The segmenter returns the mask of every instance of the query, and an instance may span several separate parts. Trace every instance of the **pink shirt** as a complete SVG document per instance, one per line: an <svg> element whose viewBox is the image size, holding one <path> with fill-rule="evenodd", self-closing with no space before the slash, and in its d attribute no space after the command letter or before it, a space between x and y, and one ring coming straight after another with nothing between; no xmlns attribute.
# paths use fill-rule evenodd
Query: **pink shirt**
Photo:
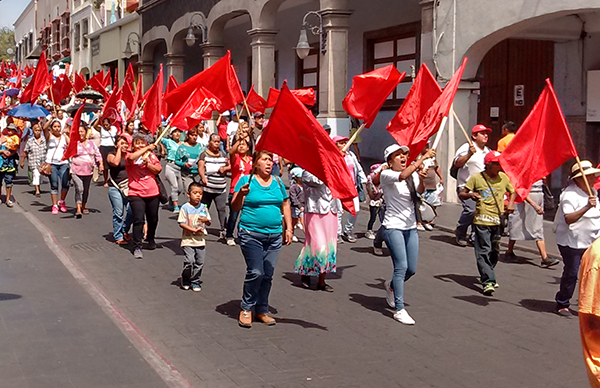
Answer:
<svg viewBox="0 0 600 388"><path fill-rule="evenodd" d="M126 158L126 170L128 175L129 189L129 196L134 196L146 198L147 197L153 197L159 195L159 189L156 181L155 174L152 173L145 164L141 163L141 158L135 161L128 160L130 153L127 153ZM148 163L155 164L160 164L157 157L152 152L149 155Z"/></svg>
<svg viewBox="0 0 600 388"><path fill-rule="evenodd" d="M88 141L82 142L78 141L77 148L77 154L71 159L71 173L80 176L92 176L94 164L102 162L102 157L98 148L93 141L86 140Z"/></svg>
<svg viewBox="0 0 600 388"><path fill-rule="evenodd" d="M237 183L241 177L245 175L249 175L252 169L252 157L249 156L247 157L248 161L244 161L239 155L240 154L235 154L235 158L233 163L231 167L231 178L230 193L232 194L234 193L234 189Z"/></svg>

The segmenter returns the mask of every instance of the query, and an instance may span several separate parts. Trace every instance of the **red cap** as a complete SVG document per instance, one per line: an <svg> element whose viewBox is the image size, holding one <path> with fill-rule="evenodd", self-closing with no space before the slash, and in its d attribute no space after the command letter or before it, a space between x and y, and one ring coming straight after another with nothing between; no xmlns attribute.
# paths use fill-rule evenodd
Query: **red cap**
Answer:
<svg viewBox="0 0 600 388"><path fill-rule="evenodd" d="M491 151L485 155L484 160L484 164L488 165L487 164L495 162L499 162L499 156L501 155L499 152L495 151Z"/></svg>
<svg viewBox="0 0 600 388"><path fill-rule="evenodd" d="M486 126L481 124L478 124L474 126L472 130L472 134L480 133L481 132L492 132L492 129L487 127Z"/></svg>

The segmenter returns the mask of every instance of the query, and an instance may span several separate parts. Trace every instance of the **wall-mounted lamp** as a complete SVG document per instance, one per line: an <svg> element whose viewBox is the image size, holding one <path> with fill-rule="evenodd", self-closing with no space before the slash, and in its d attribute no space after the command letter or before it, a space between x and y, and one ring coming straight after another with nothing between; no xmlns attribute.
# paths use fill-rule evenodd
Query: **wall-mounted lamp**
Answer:
<svg viewBox="0 0 600 388"><path fill-rule="evenodd" d="M194 46L196 41L196 37L193 29L200 29L202 33L202 43L206 43L207 39L207 25L205 16L201 12L197 12L192 15L190 20L190 24L188 28L187 34L185 38L186 44L190 47ZM200 15L201 19L200 23L194 23L194 17Z"/></svg>
<svg viewBox="0 0 600 388"><path fill-rule="evenodd" d="M141 40L139 35L135 32L131 32L128 36L126 44L126 47L123 53L128 59L133 53L131 46L131 43L138 45L137 48L138 46L137 54L140 55L141 51ZM132 35L134 36L132 39Z"/></svg>
<svg viewBox="0 0 600 388"><path fill-rule="evenodd" d="M317 11L310 11L304 15L303 22L300 34L299 40L295 48L297 55L300 59L304 59L310 54L311 47L308 41L307 35L307 31L310 30L313 35L319 35L320 39L320 50L321 54L326 54L326 38L327 40L326 32L323 27L323 21L321 13ZM307 18L312 15L318 16L319 21L319 25L310 25L307 20Z"/></svg>

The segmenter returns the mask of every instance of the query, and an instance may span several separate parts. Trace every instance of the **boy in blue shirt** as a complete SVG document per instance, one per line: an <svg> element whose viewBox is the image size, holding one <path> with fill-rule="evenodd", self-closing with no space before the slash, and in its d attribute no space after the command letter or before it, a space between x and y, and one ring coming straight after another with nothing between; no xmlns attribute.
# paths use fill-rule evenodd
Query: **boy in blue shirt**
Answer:
<svg viewBox="0 0 600 388"><path fill-rule="evenodd" d="M205 258L205 246L206 244L204 236L207 235L206 226L211 224L210 216L207 207L200 202L203 194L203 188L198 182L192 182L188 188L188 192L189 202L180 207L178 222L182 230L182 235L181 246L185 255L181 277L181 288L188 291L190 288L195 292L201 291L200 278Z"/></svg>

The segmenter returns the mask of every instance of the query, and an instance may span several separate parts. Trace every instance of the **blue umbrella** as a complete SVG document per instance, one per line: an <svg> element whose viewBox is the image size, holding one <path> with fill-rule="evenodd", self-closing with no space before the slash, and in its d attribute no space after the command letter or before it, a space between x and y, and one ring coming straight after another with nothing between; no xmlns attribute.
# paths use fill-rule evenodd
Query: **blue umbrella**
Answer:
<svg viewBox="0 0 600 388"><path fill-rule="evenodd" d="M26 103L17 106L9 111L8 114L10 116L24 118L34 118L45 117L50 114L48 110L39 105L34 105L30 103Z"/></svg>
<svg viewBox="0 0 600 388"><path fill-rule="evenodd" d="M12 97L18 95L20 91L20 89L16 88L12 88L5 90L3 94L4 96L8 96Z"/></svg>
<svg viewBox="0 0 600 388"><path fill-rule="evenodd" d="M17 81L17 77L11 77L13 78L9 78L8 81L9 82L16 83Z"/></svg>

